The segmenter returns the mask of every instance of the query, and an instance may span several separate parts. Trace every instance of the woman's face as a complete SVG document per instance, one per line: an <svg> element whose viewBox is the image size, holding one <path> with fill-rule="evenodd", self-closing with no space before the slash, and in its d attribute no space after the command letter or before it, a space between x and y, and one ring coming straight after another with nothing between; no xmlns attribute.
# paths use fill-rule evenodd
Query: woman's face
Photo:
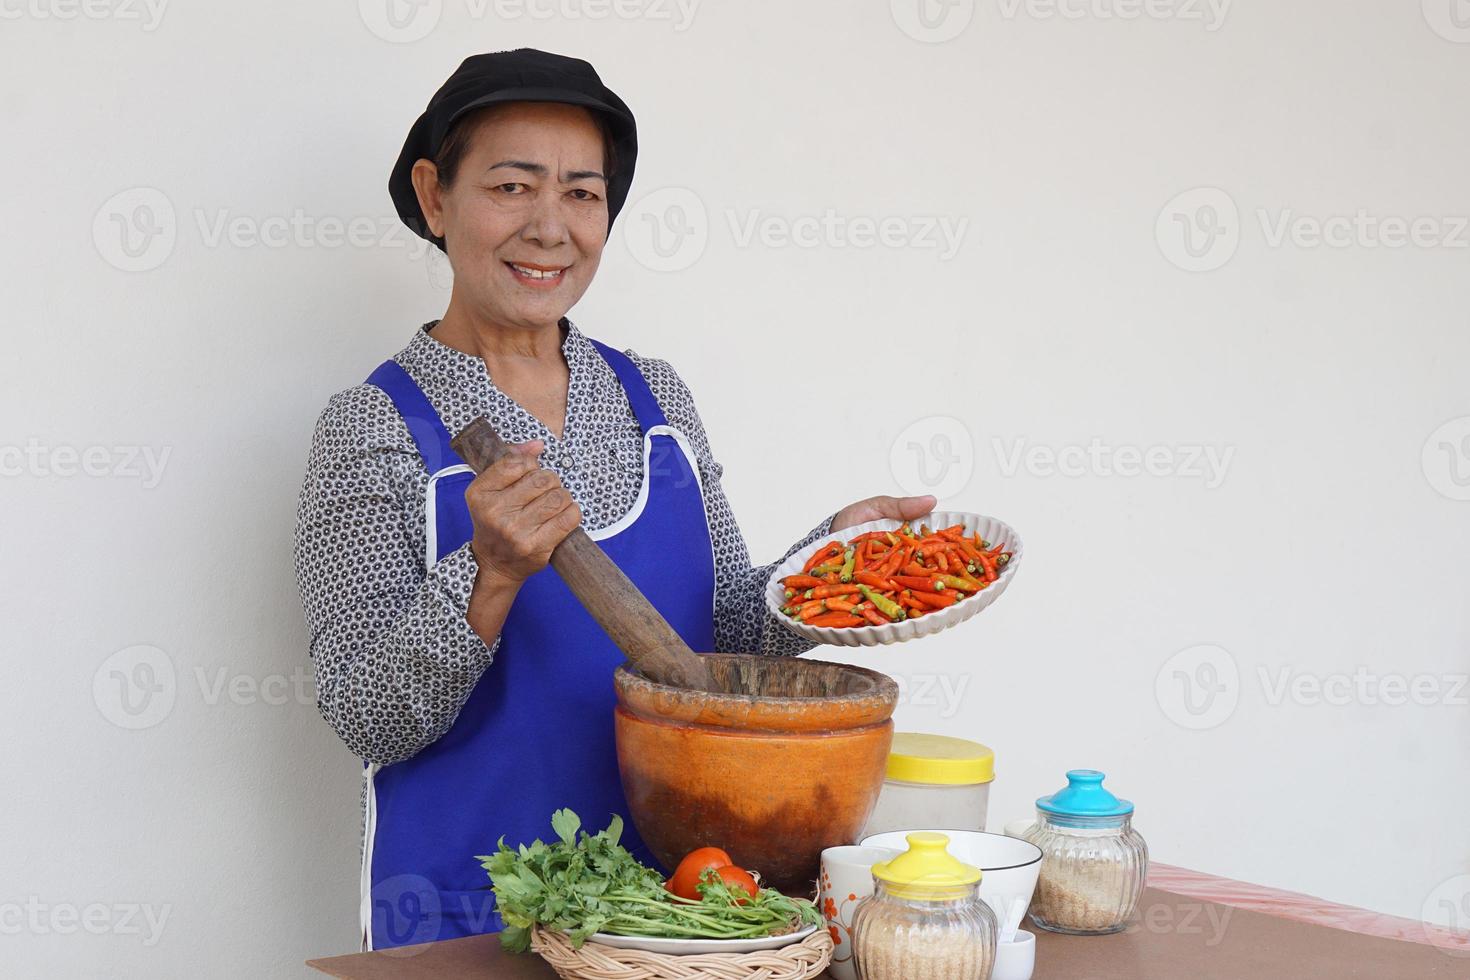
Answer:
<svg viewBox="0 0 1470 980"><path fill-rule="evenodd" d="M455 278L455 293L481 317L498 324L531 328L555 324L582 297L597 270L608 227L603 136L587 109L559 103L507 103L482 113L449 188L440 187L432 162L421 160L415 165L415 183L431 230L443 237Z"/></svg>

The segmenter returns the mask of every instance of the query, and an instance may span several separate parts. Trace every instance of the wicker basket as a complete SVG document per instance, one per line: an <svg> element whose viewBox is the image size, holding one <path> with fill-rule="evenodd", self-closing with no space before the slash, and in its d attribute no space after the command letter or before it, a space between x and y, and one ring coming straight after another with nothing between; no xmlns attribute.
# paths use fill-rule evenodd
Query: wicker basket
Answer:
<svg viewBox="0 0 1470 980"><path fill-rule="evenodd" d="M564 980L808 980L821 974L831 960L833 942L828 930L821 927L800 941L777 949L742 953L687 954L677 955L611 947L591 941L585 942L580 949L574 949L566 935L536 926L531 935L531 948L544 958Z"/></svg>

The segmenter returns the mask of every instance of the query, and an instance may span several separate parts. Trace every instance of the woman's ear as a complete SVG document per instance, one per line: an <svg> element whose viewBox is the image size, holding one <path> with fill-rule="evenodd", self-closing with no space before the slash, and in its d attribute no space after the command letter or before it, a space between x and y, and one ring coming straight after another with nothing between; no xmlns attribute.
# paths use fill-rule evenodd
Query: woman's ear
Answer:
<svg viewBox="0 0 1470 980"><path fill-rule="evenodd" d="M444 235L442 188L439 183L437 168L431 160L422 157L414 163L411 172L411 178L420 208L425 217L430 231L434 236L442 239Z"/></svg>

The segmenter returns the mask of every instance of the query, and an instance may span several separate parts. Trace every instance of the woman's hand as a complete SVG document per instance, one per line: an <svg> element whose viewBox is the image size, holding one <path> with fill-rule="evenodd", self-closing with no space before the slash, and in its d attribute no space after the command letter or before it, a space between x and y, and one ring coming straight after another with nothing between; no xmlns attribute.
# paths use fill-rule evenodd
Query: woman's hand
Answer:
<svg viewBox="0 0 1470 980"><path fill-rule="evenodd" d="M908 521L932 512L937 502L936 496L931 495L903 497L881 496L871 497L846 506L835 515L830 530L835 532L873 520L888 519Z"/></svg>
<svg viewBox="0 0 1470 980"><path fill-rule="evenodd" d="M545 446L540 439L509 446L512 450L477 476L465 493L474 528L471 548L482 576L488 576L502 584L516 586L548 564L552 551L582 521L582 512L554 472L541 467L537 458Z"/></svg>

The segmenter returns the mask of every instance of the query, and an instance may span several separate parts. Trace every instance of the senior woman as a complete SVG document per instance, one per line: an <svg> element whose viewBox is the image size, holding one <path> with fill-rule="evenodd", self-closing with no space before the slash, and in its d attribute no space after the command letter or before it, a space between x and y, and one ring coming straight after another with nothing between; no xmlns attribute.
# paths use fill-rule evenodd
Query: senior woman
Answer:
<svg viewBox="0 0 1470 980"><path fill-rule="evenodd" d="M695 650L795 655L811 647L768 616L761 593L772 566L752 566L690 391L668 362L614 349L586 336L565 316L592 283L613 220L628 195L636 156L635 118L587 62L528 49L472 56L440 88L410 132L388 184L399 214L413 230L445 250L455 276L445 315L414 330L406 346L362 383L331 398L316 427L298 515L296 562L323 716L366 767L361 923L369 949L497 930L487 879L473 855L545 835L552 810L569 806L596 824L626 810L613 742L613 670L624 658L547 565L552 549L576 526L583 525ZM872 518L915 518L933 507L933 497L877 497L842 507L788 551ZM449 436L482 414L516 450L476 477L455 454ZM655 863L630 825L624 841L643 861Z"/></svg>

